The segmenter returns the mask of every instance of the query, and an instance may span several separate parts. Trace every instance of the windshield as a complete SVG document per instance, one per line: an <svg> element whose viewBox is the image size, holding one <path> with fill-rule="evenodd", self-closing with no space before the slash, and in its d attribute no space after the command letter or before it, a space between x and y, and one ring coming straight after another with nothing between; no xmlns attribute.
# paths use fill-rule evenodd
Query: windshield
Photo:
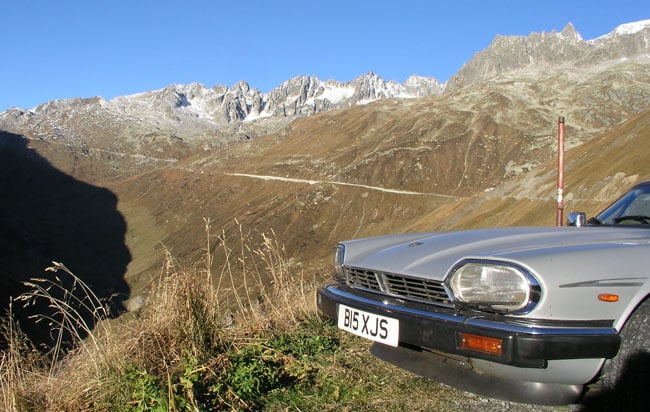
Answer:
<svg viewBox="0 0 650 412"><path fill-rule="evenodd" d="M643 185L634 188L629 192L620 198L589 222L589 223L632 225L637 224L650 225L650 185Z"/></svg>

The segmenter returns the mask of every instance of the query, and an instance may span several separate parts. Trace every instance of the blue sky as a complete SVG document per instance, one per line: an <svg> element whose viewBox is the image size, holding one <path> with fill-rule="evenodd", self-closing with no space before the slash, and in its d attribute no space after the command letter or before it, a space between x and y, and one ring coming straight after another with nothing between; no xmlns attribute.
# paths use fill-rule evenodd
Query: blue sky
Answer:
<svg viewBox="0 0 650 412"><path fill-rule="evenodd" d="M326 1L318 2L283 0L268 1L148 0L41 0L17 1L3 0L0 6L0 30L2 61L0 65L0 112L11 107L30 108L53 99L101 96L107 98L198 81L209 87L219 84L230 86L241 79L265 93L297 75L315 75L324 80L349 81L371 70L385 79L402 82L411 74L434 77L444 82L477 52L487 47L496 35L527 35L533 32L560 30L570 21L585 40L604 35L623 23L650 19L650 3L646 0L562 0L527 1L465 0Z"/></svg>

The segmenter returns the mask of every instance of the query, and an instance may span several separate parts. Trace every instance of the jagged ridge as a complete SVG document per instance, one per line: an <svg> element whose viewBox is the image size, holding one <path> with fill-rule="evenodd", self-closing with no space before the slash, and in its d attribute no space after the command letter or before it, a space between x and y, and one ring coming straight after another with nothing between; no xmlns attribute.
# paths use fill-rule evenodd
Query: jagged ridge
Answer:
<svg viewBox="0 0 650 412"><path fill-rule="evenodd" d="M561 32L539 33L534 32L527 36L496 36L488 48L478 53L468 62L446 83L445 88L447 92L518 70L532 67L541 71L560 66L588 67L602 63L604 61L646 55L650 52L650 19L638 22L621 25L608 34L593 40L585 41L570 22Z"/></svg>

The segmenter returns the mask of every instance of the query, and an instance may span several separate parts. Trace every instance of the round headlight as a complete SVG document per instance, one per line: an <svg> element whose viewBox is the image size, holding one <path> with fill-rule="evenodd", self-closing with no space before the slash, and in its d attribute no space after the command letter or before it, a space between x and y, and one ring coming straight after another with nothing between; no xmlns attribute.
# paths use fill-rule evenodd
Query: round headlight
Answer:
<svg viewBox="0 0 650 412"><path fill-rule="evenodd" d="M454 270L450 278L449 285L455 300L466 303L489 308L500 311L517 312L529 312L539 299L539 284L527 271L515 265L504 262L476 261L465 261L458 265Z"/></svg>

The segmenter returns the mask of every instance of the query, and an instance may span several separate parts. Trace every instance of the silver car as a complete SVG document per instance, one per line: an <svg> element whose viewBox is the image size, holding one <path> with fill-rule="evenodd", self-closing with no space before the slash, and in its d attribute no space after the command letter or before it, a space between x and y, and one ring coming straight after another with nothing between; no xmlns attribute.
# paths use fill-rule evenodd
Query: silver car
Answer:
<svg viewBox="0 0 650 412"><path fill-rule="evenodd" d="M631 403L648 388L650 345L650 218L650 181L637 185L598 215L588 220L582 212L569 214L569 227L514 227L451 232L413 233L344 241L336 247L334 280L317 291L318 310L336 321L338 328L374 341L371 352L380 358L416 373L465 390L497 398L536 404L567 404L580 401L585 394L611 394Z"/></svg>

